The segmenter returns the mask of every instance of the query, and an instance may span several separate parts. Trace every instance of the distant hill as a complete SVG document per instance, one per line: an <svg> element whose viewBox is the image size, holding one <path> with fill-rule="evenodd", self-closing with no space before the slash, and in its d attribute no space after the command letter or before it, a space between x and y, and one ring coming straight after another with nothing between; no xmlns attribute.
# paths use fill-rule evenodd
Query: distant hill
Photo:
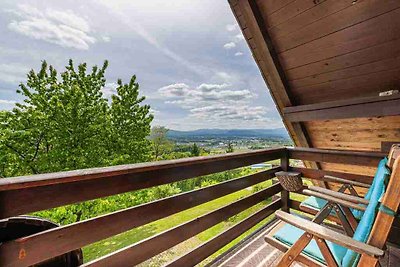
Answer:
<svg viewBox="0 0 400 267"><path fill-rule="evenodd" d="M202 129L190 131L185 131L169 130L167 136L172 139L185 138L191 138L195 137L197 138L201 137L218 138L232 138L236 137L247 138L252 138L256 137L261 138L290 138L285 128L278 128L276 129Z"/></svg>

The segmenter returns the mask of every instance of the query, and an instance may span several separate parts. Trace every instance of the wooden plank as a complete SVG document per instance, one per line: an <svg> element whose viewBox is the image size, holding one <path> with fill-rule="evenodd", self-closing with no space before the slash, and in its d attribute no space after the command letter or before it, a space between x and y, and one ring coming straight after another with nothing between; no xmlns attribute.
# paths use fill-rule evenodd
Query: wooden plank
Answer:
<svg viewBox="0 0 400 267"><path fill-rule="evenodd" d="M400 94L390 96L374 97L341 100L316 104L306 105L284 108L284 114L285 118L290 121L308 121L319 120L338 119L364 117L370 117L389 116L400 115Z"/></svg>
<svg viewBox="0 0 400 267"><path fill-rule="evenodd" d="M267 217L274 213L274 211L280 208L281 203L279 198L259 211L238 223L204 243L190 251L182 256L167 264L166 266L177 266L175 267L184 266L194 266L202 261L223 247Z"/></svg>
<svg viewBox="0 0 400 267"><path fill-rule="evenodd" d="M311 234L340 245L348 248L358 253L371 255L372 256L382 256L384 253L384 251L376 247L357 241L350 237L342 234L323 226L314 223L296 216L277 210L275 214L279 218L284 221L290 224Z"/></svg>
<svg viewBox="0 0 400 267"><path fill-rule="evenodd" d="M274 21L275 23L269 22L267 26L273 25L268 30L273 38L275 38L292 33L317 21L351 6L352 6L352 0L326 1L327 0L317 1L299 0L291 3L291 10L288 9L289 5L284 9L281 9L279 13L283 18L274 17L278 12L265 17L272 17L267 20L270 21ZM279 22L285 21L282 23L277 23L273 20L275 19Z"/></svg>
<svg viewBox="0 0 400 267"><path fill-rule="evenodd" d="M317 192L306 189L305 188L302 192L302 194L309 196L312 196L324 199L330 202L336 203L342 205L346 207L352 208L358 210L363 211L367 210L365 206L361 206L352 202L339 198L333 197L333 196Z"/></svg>
<svg viewBox="0 0 400 267"><path fill-rule="evenodd" d="M346 53L340 56L333 57L293 69L286 70L286 74L289 80L295 80L315 76L326 73L330 78L331 73L349 68L384 60L391 57L394 58L400 56L400 51L399 47L400 43L400 39L396 39L379 45L370 47L350 53Z"/></svg>
<svg viewBox="0 0 400 267"><path fill-rule="evenodd" d="M400 7L399 1L395 0L388 0L384 2L377 0L366 0L360 1L349 7L317 21L306 26L288 35L282 36L274 39L278 53L291 49L295 47L320 38L330 34L344 29L363 22Z"/></svg>
<svg viewBox="0 0 400 267"><path fill-rule="evenodd" d="M280 158L285 149L278 149L262 150L253 152L237 153L223 155L202 157L138 164L84 170L3 179L0 180L0 200L2 204L0 211L0 218L5 218L26 213L55 207L63 205L126 192L150 187L236 168Z"/></svg>
<svg viewBox="0 0 400 267"><path fill-rule="evenodd" d="M396 89L400 79L400 68L384 71L345 79L298 88L293 88L292 91L299 103L304 104L309 104L354 98L378 96L380 92Z"/></svg>
<svg viewBox="0 0 400 267"><path fill-rule="evenodd" d="M306 127L313 142L318 148L337 149L362 150L371 151L381 151L381 142L388 141L393 141L400 140L400 116L389 116L387 117L375 117L367 118L345 119L321 121L310 121L305 123ZM328 170L338 170L334 168Z"/></svg>
<svg viewBox="0 0 400 267"><path fill-rule="evenodd" d="M309 244L313 237L311 234L304 232L298 239L284 254L282 258L278 261L277 267L286 267L291 266L291 265L296 259L307 245Z"/></svg>
<svg viewBox="0 0 400 267"><path fill-rule="evenodd" d="M275 33L274 29L278 28L282 25L292 24L292 21L306 13L312 9L314 10L316 6L320 5L327 0L322 0L318 2L314 1L302 0L298 0L290 3L284 7L271 14L265 14L263 17L265 21L265 25L270 33L274 32ZM273 35L274 39L277 36Z"/></svg>
<svg viewBox="0 0 400 267"><path fill-rule="evenodd" d="M296 1L294 0L271 0L267 1L261 0L257 0L257 3L264 14L273 14L273 13L278 11L286 6L292 2Z"/></svg>
<svg viewBox="0 0 400 267"><path fill-rule="evenodd" d="M279 183L266 189L260 191L223 207L187 222L149 238L114 252L95 260L82 265L82 267L93 266L105 266L109 267L116 266L130 266L138 264L178 244L191 237L196 235L218 223L252 206L281 191L282 188Z"/></svg>
<svg viewBox="0 0 400 267"><path fill-rule="evenodd" d="M395 56L390 58L367 63L354 66L333 71L326 72L309 76L302 78L289 81L290 86L294 88L299 88L318 84L327 83L333 81L342 80L365 75L370 74L380 73L394 69L400 68L400 57ZM381 51L377 51L378 54Z"/></svg>
<svg viewBox="0 0 400 267"><path fill-rule="evenodd" d="M350 165L372 166L376 167L381 159L387 155L385 153L377 152L352 151L338 150L319 149L301 148L288 148L289 156L292 159L308 160L310 161L323 162L338 163Z"/></svg>
<svg viewBox="0 0 400 267"><path fill-rule="evenodd" d="M314 191L314 192L318 192L323 194L332 196L336 198L339 198L346 201L352 202L356 204L361 204L368 205L369 203L369 201L363 198L358 197L356 196L343 193L327 189L319 187L313 186L309 186L308 189Z"/></svg>
<svg viewBox="0 0 400 267"><path fill-rule="evenodd" d="M397 9L364 22L342 30L328 35L313 41L284 52L279 55L282 64L286 70L296 69L302 66L306 69L309 64L320 62L321 72L333 71L334 67L330 66L336 61L329 61L327 60L348 54L352 54L360 50L374 50L376 54L367 56L363 62L361 57L357 58L351 58L357 62L348 61L345 63L349 64L347 67L360 65L362 63L377 61L389 58L387 55L389 51L380 51L379 47L385 46L385 43L394 41L400 37L399 15L400 10ZM291 74L288 73L289 80L293 79ZM327 65L324 63L330 63Z"/></svg>
<svg viewBox="0 0 400 267"><path fill-rule="evenodd" d="M32 265L42 261L62 254L106 238L146 224L198 205L237 191L272 178L274 177L275 172L281 169L278 167L225 182L152 202L83 221L68 225L56 228L43 232L4 243L0 247L0 255L5 258L4 263L14 266L19 265L18 254L19 250L24 250L26 255L23 261L23 265ZM53 244L46 247L42 244ZM92 229L98 229L93 232Z"/></svg>

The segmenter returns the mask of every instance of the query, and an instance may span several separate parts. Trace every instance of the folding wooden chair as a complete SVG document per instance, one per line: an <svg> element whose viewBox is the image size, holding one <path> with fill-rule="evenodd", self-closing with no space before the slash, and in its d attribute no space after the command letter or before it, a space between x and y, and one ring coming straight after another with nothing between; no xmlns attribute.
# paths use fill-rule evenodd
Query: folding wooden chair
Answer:
<svg viewBox="0 0 400 267"><path fill-rule="evenodd" d="M379 257L384 255L383 248L386 242L391 227L398 210L400 202L400 148L396 147L390 156L389 161L389 168L383 165L382 169L385 171L381 177L375 177L377 185L371 193L371 198L359 223L352 238L319 224L322 211L311 221L293 215L282 211L278 211L274 214L280 219L272 228L265 238L266 242L285 252L285 253L277 266L290 266L292 262L297 261L310 266L377 266Z"/></svg>
<svg viewBox="0 0 400 267"><path fill-rule="evenodd" d="M357 227L357 223L361 218L365 209L368 204L374 184L370 185L367 184L331 176L324 176L325 180L337 183L342 184L339 190L337 191L330 190L315 186L309 186L308 189L303 192L310 196L300 204L300 209L305 212L311 214L316 215L319 211L327 206L332 206L332 213L327 215L327 219L342 225L345 227L351 226L353 230ZM389 159L393 159L393 152L400 147L400 144L394 144L389 152L388 157L381 160L376 172L374 176L378 175L379 166L384 164L388 166L390 165ZM338 205L326 198L326 196L336 199L340 199L356 204L354 205L349 204L351 208L344 208L338 209ZM354 186L368 188L367 192L363 198L359 197L354 187ZM344 194L347 189L351 194Z"/></svg>

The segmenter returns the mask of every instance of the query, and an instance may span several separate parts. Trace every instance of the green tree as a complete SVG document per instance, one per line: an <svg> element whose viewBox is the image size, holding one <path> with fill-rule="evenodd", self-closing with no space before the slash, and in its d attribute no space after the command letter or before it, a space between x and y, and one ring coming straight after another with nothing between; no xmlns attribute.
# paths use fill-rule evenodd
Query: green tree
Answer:
<svg viewBox="0 0 400 267"><path fill-rule="evenodd" d="M171 152L171 151L173 147L173 143L167 138L167 133L170 130L163 126L153 126L151 130L150 139L152 142L153 148L154 160L158 160L165 154Z"/></svg>
<svg viewBox="0 0 400 267"><path fill-rule="evenodd" d="M150 124L153 118L149 113L150 106L143 105L144 97L139 97L139 86L134 75L128 84L124 84L119 79L116 94L112 96L111 103L104 97L102 91L106 83L105 74L108 64L106 60L101 68L95 66L88 72L86 63L80 64L76 69L71 59L64 72L59 75L55 69L44 61L38 73L31 69L28 75L26 84L21 84L17 92L24 97L24 102L19 104L11 111L0 113L0 177L6 177L112 165L116 164L141 162L150 160L151 144L147 137L150 132ZM120 202L131 204L135 202L134 195L124 194L113 197L95 200L76 205L71 205L52 210L44 215L62 223L83 219L109 211L121 206Z"/></svg>
<svg viewBox="0 0 400 267"><path fill-rule="evenodd" d="M226 152L226 153L230 153L234 152L234 148L231 142L229 140L228 142Z"/></svg>
<svg viewBox="0 0 400 267"><path fill-rule="evenodd" d="M191 151L191 155L194 156L199 156L200 154L200 149L196 143L193 143L193 145Z"/></svg>

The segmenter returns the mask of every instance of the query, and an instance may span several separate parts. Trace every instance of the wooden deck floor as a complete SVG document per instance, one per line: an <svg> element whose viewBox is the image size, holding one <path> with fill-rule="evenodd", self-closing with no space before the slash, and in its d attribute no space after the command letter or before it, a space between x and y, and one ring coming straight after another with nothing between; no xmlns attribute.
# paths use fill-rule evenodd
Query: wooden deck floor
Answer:
<svg viewBox="0 0 400 267"><path fill-rule="evenodd" d="M265 226L245 240L222 255L207 266L212 267L272 267L276 265L283 253L265 242L264 237L269 228L274 221ZM388 252L380 262L382 267L391 267L400 266L400 249L392 246L388 246ZM304 265L298 264L291 265L294 266L299 267Z"/></svg>

